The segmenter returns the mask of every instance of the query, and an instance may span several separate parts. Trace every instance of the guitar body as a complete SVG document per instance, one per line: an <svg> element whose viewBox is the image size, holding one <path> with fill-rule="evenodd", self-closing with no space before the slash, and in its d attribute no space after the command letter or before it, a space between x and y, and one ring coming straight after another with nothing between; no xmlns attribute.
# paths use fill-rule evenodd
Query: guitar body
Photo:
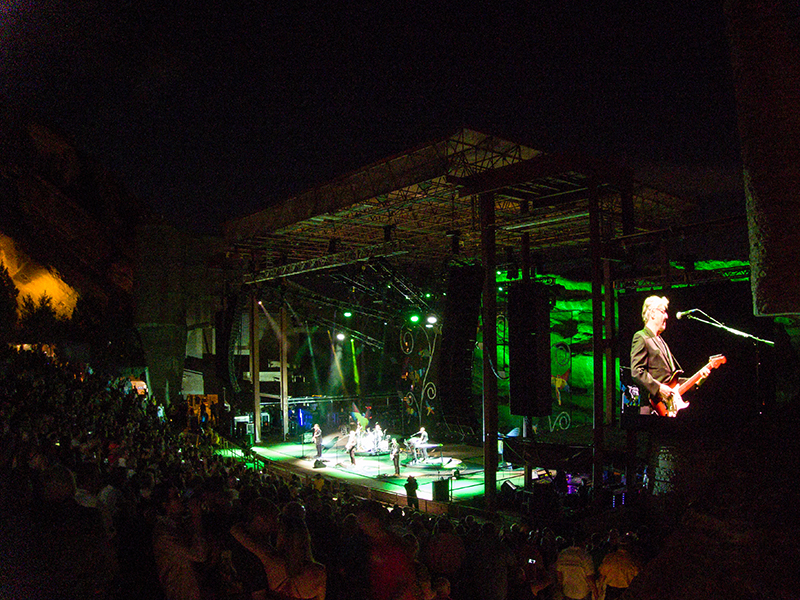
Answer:
<svg viewBox="0 0 800 600"><path fill-rule="evenodd" d="M673 395L668 402L656 396L650 398L651 407L657 412L659 416L671 417L675 417L679 411L689 406L690 403L684 400L680 394L680 385L677 376L666 385L673 390Z"/></svg>
<svg viewBox="0 0 800 600"><path fill-rule="evenodd" d="M676 417L679 411L689 406L689 402L683 400L683 395L702 380L702 372L706 367L710 370L715 369L726 362L725 356L721 355L716 355L711 357L706 365L691 377L681 383L676 375L666 385L672 389L673 393L670 398L666 401L658 396L651 396L650 401L651 406L659 416Z"/></svg>

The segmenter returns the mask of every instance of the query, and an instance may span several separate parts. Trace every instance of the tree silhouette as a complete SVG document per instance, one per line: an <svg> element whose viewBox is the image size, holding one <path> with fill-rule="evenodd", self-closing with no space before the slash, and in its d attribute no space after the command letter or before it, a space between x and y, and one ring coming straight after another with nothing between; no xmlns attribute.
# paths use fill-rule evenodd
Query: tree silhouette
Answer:
<svg viewBox="0 0 800 600"><path fill-rule="evenodd" d="M17 311L17 300L19 292L14 283L5 264L0 261L0 343L7 343L12 341L16 328L18 316Z"/></svg>
<svg viewBox="0 0 800 600"><path fill-rule="evenodd" d="M39 347L46 344L57 345L63 341L65 325L63 320L58 316L52 302L52 299L45 291L37 302L29 295L24 296L20 307L19 328L19 341Z"/></svg>

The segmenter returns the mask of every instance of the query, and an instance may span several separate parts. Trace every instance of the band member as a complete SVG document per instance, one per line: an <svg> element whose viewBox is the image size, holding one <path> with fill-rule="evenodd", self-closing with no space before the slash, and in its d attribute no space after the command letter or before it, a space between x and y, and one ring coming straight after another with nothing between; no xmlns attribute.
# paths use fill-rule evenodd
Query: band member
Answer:
<svg viewBox="0 0 800 600"><path fill-rule="evenodd" d="M394 466L395 476L400 476L400 448L397 440L393 438L391 441L390 450L390 456Z"/></svg>
<svg viewBox="0 0 800 600"><path fill-rule="evenodd" d="M429 438L424 426L419 428L421 429L410 437L415 438L414 446L415 450L415 456L417 457L422 453L423 460L427 461L428 455L426 446L428 443Z"/></svg>
<svg viewBox="0 0 800 600"><path fill-rule="evenodd" d="M352 466L356 464L355 455L356 450L358 445L359 436L361 431L360 423L356 428L350 431L346 448L349 454Z"/></svg>
<svg viewBox="0 0 800 600"><path fill-rule="evenodd" d="M316 458L321 458L322 454L322 434L321 429L319 425L315 423L313 426L312 438L315 444L316 448Z"/></svg>
<svg viewBox="0 0 800 600"><path fill-rule="evenodd" d="M661 416L675 416L678 410L686 405L677 390L668 385L677 375L682 373L680 366L661 336L666 327L669 300L665 297L650 296L643 302L642 317L645 326L634 334L631 347L631 371L633 379L649 392L651 406ZM702 378L708 377L710 369L705 366L700 372Z"/></svg>

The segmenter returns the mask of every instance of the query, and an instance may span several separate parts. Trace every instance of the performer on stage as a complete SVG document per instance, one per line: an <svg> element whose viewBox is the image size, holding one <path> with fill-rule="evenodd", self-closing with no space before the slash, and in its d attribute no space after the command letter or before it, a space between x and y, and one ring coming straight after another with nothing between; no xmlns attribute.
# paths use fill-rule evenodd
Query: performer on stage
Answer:
<svg viewBox="0 0 800 600"><path fill-rule="evenodd" d="M400 476L400 448L397 440L393 438L391 441L390 452L390 456L394 466L395 476Z"/></svg>
<svg viewBox="0 0 800 600"><path fill-rule="evenodd" d="M418 457L421 452L424 461L427 461L428 455L426 446L429 439L428 434L425 429L425 427L420 427L420 430L411 436L412 438L416 438L414 443L415 453L415 457Z"/></svg>
<svg viewBox="0 0 800 600"><path fill-rule="evenodd" d="M321 458L322 454L322 434L320 426L316 422L313 426L312 438L315 444L316 448L316 458Z"/></svg>
<svg viewBox="0 0 800 600"><path fill-rule="evenodd" d="M645 327L634 334L631 347L631 372L634 380L649 392L651 406L660 416L675 416L678 408L685 404L677 391L668 385L677 375L683 372L660 334L665 330L668 317L668 307L669 301L666 297L650 296L643 302L642 317ZM703 379L710 375L710 368L704 367L700 372Z"/></svg>
<svg viewBox="0 0 800 600"><path fill-rule="evenodd" d="M349 454L351 462L351 465L355 466L356 462L355 458L355 454L358 444L359 436L361 432L361 427L359 423L356 428L350 431L346 448Z"/></svg>

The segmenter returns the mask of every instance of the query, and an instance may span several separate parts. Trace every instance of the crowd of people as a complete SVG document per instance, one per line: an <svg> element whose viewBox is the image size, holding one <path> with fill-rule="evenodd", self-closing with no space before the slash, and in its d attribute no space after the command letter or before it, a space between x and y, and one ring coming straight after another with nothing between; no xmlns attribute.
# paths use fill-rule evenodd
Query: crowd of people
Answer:
<svg viewBox="0 0 800 600"><path fill-rule="evenodd" d="M125 599L129 598L227 600L283 599L508 600L542 598L616 597L653 553L645 536L620 535L607 531L592 538L577 536L572 544L548 527L535 528L523 521L499 524L490 519L428 515L411 506L390 506L355 497L345 486L318 476L307 480L272 469L269 463L251 463L218 454L213 447L196 446L196 436L182 434L160 415L157 406L120 380L72 369L38 353L2 349L0 364L0 420L2 431L0 466L0 530L3 560L0 569L0 597L38 599Z"/></svg>

